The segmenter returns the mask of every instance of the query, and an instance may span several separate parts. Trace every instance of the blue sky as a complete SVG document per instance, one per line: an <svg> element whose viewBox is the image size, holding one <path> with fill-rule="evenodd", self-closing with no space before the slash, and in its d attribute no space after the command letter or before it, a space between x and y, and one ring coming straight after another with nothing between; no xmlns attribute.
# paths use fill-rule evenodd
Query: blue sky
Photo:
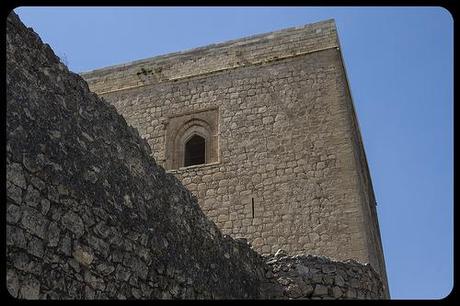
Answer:
<svg viewBox="0 0 460 306"><path fill-rule="evenodd" d="M439 7L356 8L349 7L233 8L45 8L22 7L14 10L26 25L33 28L68 65L73 72L80 72L242 37L334 18L336 23L374 187L391 295L393 299L439 299L449 294L453 285L453 21L449 12Z"/></svg>

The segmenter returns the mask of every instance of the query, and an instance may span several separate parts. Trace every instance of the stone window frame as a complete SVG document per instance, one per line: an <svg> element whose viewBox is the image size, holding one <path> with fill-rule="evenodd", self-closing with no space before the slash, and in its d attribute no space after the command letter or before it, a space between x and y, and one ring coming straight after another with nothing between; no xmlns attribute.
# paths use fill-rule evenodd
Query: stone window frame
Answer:
<svg viewBox="0 0 460 306"><path fill-rule="evenodd" d="M168 171L177 171L194 167L203 167L219 163L219 112L218 106L210 108L186 112L179 114L172 114L168 116L168 120L165 127L166 131L165 148L165 169ZM185 146L187 142L193 135L197 135L205 139L205 163L196 165L184 166L185 150Z"/></svg>

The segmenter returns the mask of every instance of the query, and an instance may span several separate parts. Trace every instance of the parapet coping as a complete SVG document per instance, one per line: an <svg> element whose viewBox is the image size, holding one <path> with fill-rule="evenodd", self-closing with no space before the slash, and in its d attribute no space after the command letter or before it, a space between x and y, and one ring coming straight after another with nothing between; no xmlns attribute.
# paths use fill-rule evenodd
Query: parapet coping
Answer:
<svg viewBox="0 0 460 306"><path fill-rule="evenodd" d="M156 56L120 64L118 64L79 73L82 77L98 72L109 71L147 63L153 61L157 61L172 58L178 56L185 56L211 49L215 49L248 44L255 40L266 39L272 39L276 37L290 32L297 33L309 28L314 28L325 24L329 24L335 28L335 20L332 18L326 20L288 28L275 31L248 36L241 38L226 41L219 43L215 43L203 46L180 51Z"/></svg>
<svg viewBox="0 0 460 306"><path fill-rule="evenodd" d="M306 52L300 52L292 55L276 57L272 58L265 59L248 63L244 63L237 65L225 67L196 74L185 75L173 78L158 82L159 83L168 82L176 82L182 80L209 75L214 73L227 71L239 68L263 64L267 64L273 62L282 60L301 56L313 53L327 50L331 49L335 49L339 50L341 48L337 46L330 47L322 48L320 49L310 50ZM132 89L144 87L153 85L158 83L145 83L147 84L143 84L124 87L97 93L100 95L122 91Z"/></svg>
<svg viewBox="0 0 460 306"><path fill-rule="evenodd" d="M374 267L368 262L362 262L356 259L350 258L342 260L328 256L311 254L309 253L305 253L294 255L290 255L286 253L281 255L272 254L262 255L264 261L268 264L272 264L284 261L294 261L301 260L299 261L307 260L320 261L328 264L345 265L350 267L353 266L358 266L362 268L368 269L372 271L372 273L376 274L383 283L380 275Z"/></svg>

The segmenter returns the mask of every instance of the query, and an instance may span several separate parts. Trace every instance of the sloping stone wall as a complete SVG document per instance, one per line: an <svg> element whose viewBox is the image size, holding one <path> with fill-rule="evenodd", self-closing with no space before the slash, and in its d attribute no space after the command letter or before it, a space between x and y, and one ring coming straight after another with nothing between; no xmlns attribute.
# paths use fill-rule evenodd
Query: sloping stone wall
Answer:
<svg viewBox="0 0 460 306"><path fill-rule="evenodd" d="M89 91L87 84L76 74L69 72L54 54L48 45L42 43L37 35L24 27L13 13L7 23L7 274L8 291L15 297L30 298L259 298L258 281L261 271L261 258L246 244L224 237L214 224L205 217L194 198L173 175L166 173L151 157L148 145L114 108Z"/></svg>
<svg viewBox="0 0 460 306"><path fill-rule="evenodd" d="M336 272L358 269L363 273L356 274L359 289L370 283L370 293L365 295L346 295L350 287L356 287L350 278L334 278L334 284L325 276L317 277L322 273L329 275L331 262L327 259L282 256L281 251L274 257L265 258L255 252L245 239L233 239L221 233L214 223L205 217L193 195L171 174L166 173L152 158L149 146L112 106L89 91L87 84L76 74L69 72L52 51L34 32L24 26L15 14L11 13L7 21L7 160L6 276L8 292L14 297L24 299L143 299L166 298L203 299L232 298L323 298L331 296L337 298L383 298L381 281L376 273L364 274L373 269L359 264L333 263ZM325 291L321 284L335 286ZM337 286L345 294L337 296Z"/></svg>

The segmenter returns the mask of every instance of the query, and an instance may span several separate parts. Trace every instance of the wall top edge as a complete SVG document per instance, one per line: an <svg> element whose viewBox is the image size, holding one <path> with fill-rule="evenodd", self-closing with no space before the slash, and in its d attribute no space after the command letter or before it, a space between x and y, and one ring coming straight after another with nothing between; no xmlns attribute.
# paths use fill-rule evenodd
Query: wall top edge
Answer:
<svg viewBox="0 0 460 306"><path fill-rule="evenodd" d="M322 32L326 32L328 36L334 39L337 38L335 21L334 18L313 23L307 24L299 26L287 28L275 31L253 35L241 38L230 40L224 42L211 44L204 46L147 58L110 66L100 68L79 73L83 77L88 81L93 77L99 78L102 74L109 74L113 72L128 69L140 65L155 62L160 62L172 60L178 60L182 57L205 55L206 53L211 52L225 51L227 49L235 49L239 47L244 47L249 45L271 40L275 41L278 39L301 34L306 34L316 30ZM312 34L312 39L316 39L315 38ZM308 39L308 34L306 38ZM315 34L316 32L311 33Z"/></svg>

